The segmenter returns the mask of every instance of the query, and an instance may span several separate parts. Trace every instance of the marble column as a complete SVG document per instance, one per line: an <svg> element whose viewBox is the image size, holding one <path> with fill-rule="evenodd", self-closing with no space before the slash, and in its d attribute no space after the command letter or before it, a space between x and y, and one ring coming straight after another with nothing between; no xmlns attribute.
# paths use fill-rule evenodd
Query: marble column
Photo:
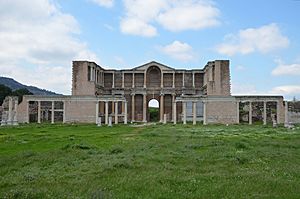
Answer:
<svg viewBox="0 0 300 199"><path fill-rule="evenodd" d="M175 72L173 72L173 78L172 87L175 88Z"/></svg>
<svg viewBox="0 0 300 199"><path fill-rule="evenodd" d="M205 100L203 103L203 125L206 125L207 123L207 103Z"/></svg>
<svg viewBox="0 0 300 199"><path fill-rule="evenodd" d="M135 122L135 94L132 94L132 101L131 99L132 103L132 107L131 105L132 111L131 109L132 118L132 122Z"/></svg>
<svg viewBox="0 0 300 199"><path fill-rule="evenodd" d="M124 84L125 80L124 78L125 78L124 72L122 72L122 88L124 88Z"/></svg>
<svg viewBox="0 0 300 199"><path fill-rule="evenodd" d="M66 101L63 101L63 123L66 123Z"/></svg>
<svg viewBox="0 0 300 199"><path fill-rule="evenodd" d="M239 124L240 116L240 110L239 109L240 101L236 101L236 112L237 110L236 119L237 117L236 123Z"/></svg>
<svg viewBox="0 0 300 199"><path fill-rule="evenodd" d="M267 103L265 100L263 103L263 124L266 125L267 123Z"/></svg>
<svg viewBox="0 0 300 199"><path fill-rule="evenodd" d="M175 94L172 94L172 104L174 104L175 101ZM171 117L172 119L171 119L173 121L174 118L174 109L172 108L172 117ZM173 107L173 106L172 106Z"/></svg>
<svg viewBox="0 0 300 199"><path fill-rule="evenodd" d="M124 105L124 124L127 124L128 117L127 119L128 116L127 109L127 103L125 100Z"/></svg>
<svg viewBox="0 0 300 199"><path fill-rule="evenodd" d="M176 108L177 105L175 101L173 103L173 123L176 124L177 122L177 106Z"/></svg>
<svg viewBox="0 0 300 199"><path fill-rule="evenodd" d="M14 112L13 125L18 125L18 120L17 116L18 112L18 99L17 97L14 101Z"/></svg>
<svg viewBox="0 0 300 199"><path fill-rule="evenodd" d="M13 121L12 115L13 117L12 113L13 107L13 102L12 97L9 97L9 105L8 110L9 108L8 112L8 116L7 123L9 125L11 125Z"/></svg>
<svg viewBox="0 0 300 199"><path fill-rule="evenodd" d="M99 101L97 101L96 104L96 111L95 109L96 116L95 123L98 124L99 122L98 117L99 119Z"/></svg>
<svg viewBox="0 0 300 199"><path fill-rule="evenodd" d="M115 102L115 124L118 124L118 102Z"/></svg>
<svg viewBox="0 0 300 199"><path fill-rule="evenodd" d="M144 94L143 97L143 122L147 122L146 116L147 108L147 103L146 94Z"/></svg>
<svg viewBox="0 0 300 199"><path fill-rule="evenodd" d="M27 119L26 117L27 121L25 122L29 123L30 121L29 108L30 103L31 102L27 101L26 113Z"/></svg>
<svg viewBox="0 0 300 199"><path fill-rule="evenodd" d="M197 105L196 107L197 103L195 102L191 103L193 104L193 109L192 107L193 111L192 109L193 113L193 125L196 125L197 113L197 107L196 109Z"/></svg>
<svg viewBox="0 0 300 199"><path fill-rule="evenodd" d="M161 72L161 88L163 88L164 82L164 78L163 80L164 76L162 70Z"/></svg>
<svg viewBox="0 0 300 199"><path fill-rule="evenodd" d="M136 87L135 86L135 73L133 71L132 76L132 88Z"/></svg>
<svg viewBox="0 0 300 199"><path fill-rule="evenodd" d="M147 74L145 70L144 75L144 88L146 88L146 86Z"/></svg>
<svg viewBox="0 0 300 199"><path fill-rule="evenodd" d="M183 75L182 80L182 87L185 87L185 72L183 72L182 75Z"/></svg>
<svg viewBox="0 0 300 199"><path fill-rule="evenodd" d="M164 108L164 96L162 93L160 96L160 122L163 122Z"/></svg>
<svg viewBox="0 0 300 199"><path fill-rule="evenodd" d="M249 105L249 124L252 125L252 103L250 100Z"/></svg>
<svg viewBox="0 0 300 199"><path fill-rule="evenodd" d="M192 72L192 85L194 89L195 87L195 74L196 73Z"/></svg>
<svg viewBox="0 0 300 199"><path fill-rule="evenodd" d="M52 101L51 114L51 123L54 124L54 101Z"/></svg>
<svg viewBox="0 0 300 199"><path fill-rule="evenodd" d="M38 101L38 123L41 123L41 101Z"/></svg>
<svg viewBox="0 0 300 199"><path fill-rule="evenodd" d="M183 124L186 124L186 102L182 102L182 106L183 120Z"/></svg>
<svg viewBox="0 0 300 199"><path fill-rule="evenodd" d="M105 123L107 126L108 122L108 101L105 101Z"/></svg>

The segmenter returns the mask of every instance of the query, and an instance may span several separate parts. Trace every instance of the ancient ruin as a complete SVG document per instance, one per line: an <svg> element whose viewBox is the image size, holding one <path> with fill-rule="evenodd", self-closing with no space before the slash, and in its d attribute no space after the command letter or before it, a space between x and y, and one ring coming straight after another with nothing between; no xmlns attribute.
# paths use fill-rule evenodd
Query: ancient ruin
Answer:
<svg viewBox="0 0 300 199"><path fill-rule="evenodd" d="M133 122L151 122L149 111L149 101L155 99L159 105L159 120L164 123L168 122L185 124L188 122L195 124L199 122L206 124L212 123L233 124L244 122L251 124L257 122L264 124L277 122L278 124L286 122L287 116L287 109L282 96L232 96L230 82L230 69L228 60L215 60L207 63L203 69L196 69L190 70L173 68L154 61L145 64L134 68L121 70L105 69L93 62L85 61L73 61L72 72L72 95L68 96L24 96L22 103L16 109L19 114L15 114L19 123L45 122L54 123L58 122L69 123L75 122L84 123L109 124L110 120L113 124ZM11 117L7 122L10 123Z"/></svg>

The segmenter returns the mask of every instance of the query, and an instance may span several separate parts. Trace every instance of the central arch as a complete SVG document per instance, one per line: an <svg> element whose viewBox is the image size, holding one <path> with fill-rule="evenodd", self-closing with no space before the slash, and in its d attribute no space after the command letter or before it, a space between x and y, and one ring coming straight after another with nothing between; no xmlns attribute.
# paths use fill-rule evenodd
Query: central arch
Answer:
<svg viewBox="0 0 300 199"><path fill-rule="evenodd" d="M158 122L160 118L159 112L160 110L159 105L159 101L157 99L153 98L152 99L148 101L148 121L153 122Z"/></svg>
<svg viewBox="0 0 300 199"><path fill-rule="evenodd" d="M147 71L147 84L146 82L147 87L154 88L160 88L161 84L161 71L159 67L155 66L150 66Z"/></svg>

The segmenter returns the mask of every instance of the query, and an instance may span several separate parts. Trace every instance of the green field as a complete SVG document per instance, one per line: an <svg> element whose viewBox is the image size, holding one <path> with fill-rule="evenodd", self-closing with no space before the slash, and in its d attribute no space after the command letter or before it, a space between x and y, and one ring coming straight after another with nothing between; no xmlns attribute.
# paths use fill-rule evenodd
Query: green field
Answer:
<svg viewBox="0 0 300 199"><path fill-rule="evenodd" d="M276 128L260 126L236 125L231 126L215 125L202 126L182 125L156 125L144 127L134 127L121 125L113 127L97 127L93 125L52 125L23 125L16 127L0 127L0 198L143 198L246 198L300 198L300 129L286 129L282 127Z"/></svg>

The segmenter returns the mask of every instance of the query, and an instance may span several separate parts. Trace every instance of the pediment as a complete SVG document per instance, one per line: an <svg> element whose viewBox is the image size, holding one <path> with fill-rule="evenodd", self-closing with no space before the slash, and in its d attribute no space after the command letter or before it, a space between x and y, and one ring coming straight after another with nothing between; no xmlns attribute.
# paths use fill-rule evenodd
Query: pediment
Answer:
<svg viewBox="0 0 300 199"><path fill-rule="evenodd" d="M150 62L137 67L136 67L131 70L143 71L147 70L150 66L155 66L159 67L161 71L171 71L175 70L175 69L165 65L157 62L156 61L152 61Z"/></svg>

